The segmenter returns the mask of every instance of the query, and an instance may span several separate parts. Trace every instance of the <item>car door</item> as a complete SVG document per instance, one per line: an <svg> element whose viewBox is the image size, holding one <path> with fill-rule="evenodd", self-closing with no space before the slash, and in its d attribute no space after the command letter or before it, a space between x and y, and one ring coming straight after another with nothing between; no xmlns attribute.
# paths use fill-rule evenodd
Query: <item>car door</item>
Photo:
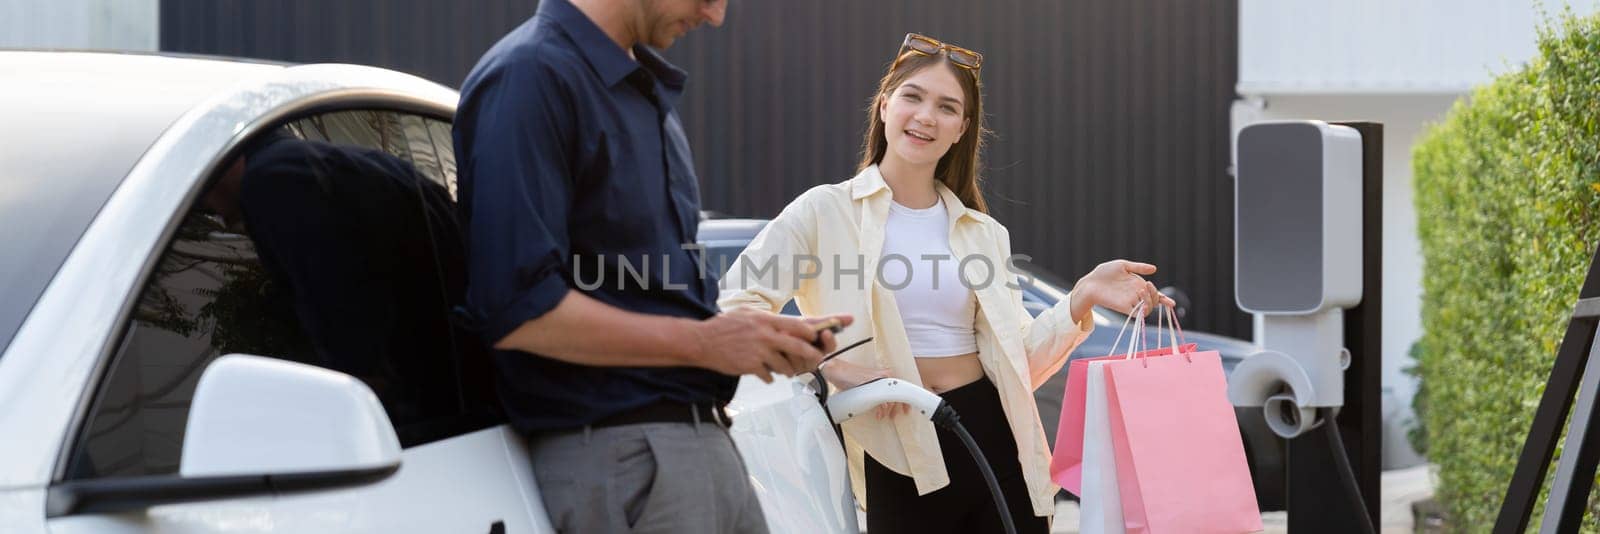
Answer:
<svg viewBox="0 0 1600 534"><path fill-rule="evenodd" d="M104 512L56 510L46 524L56 534L140 532L446 532L551 533L521 438L504 426L494 406L487 356L479 342L450 318L466 284L462 236L454 207L455 166L447 121L387 109L355 109L322 113L292 120L253 138L219 170L178 224L125 323L114 356L98 384L56 486L177 476L191 400L206 364L226 353L255 354L329 368L363 380L383 405L402 447L400 470L378 482L335 489L286 492Z"/></svg>

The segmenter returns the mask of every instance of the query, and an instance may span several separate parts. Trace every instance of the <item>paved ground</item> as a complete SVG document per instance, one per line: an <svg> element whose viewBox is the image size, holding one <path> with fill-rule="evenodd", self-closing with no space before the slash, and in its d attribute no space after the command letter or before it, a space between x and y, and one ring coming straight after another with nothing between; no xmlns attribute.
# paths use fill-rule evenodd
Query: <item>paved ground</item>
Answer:
<svg viewBox="0 0 1600 534"><path fill-rule="evenodd" d="M1425 465L1407 469L1384 472L1381 476L1381 533L1386 534L1408 534L1413 532L1411 503L1432 497L1433 487L1431 466ZM1076 502L1065 501L1058 503L1052 534L1078 534L1078 508ZM1268 512L1263 514L1264 533L1287 533L1287 517L1285 512Z"/></svg>

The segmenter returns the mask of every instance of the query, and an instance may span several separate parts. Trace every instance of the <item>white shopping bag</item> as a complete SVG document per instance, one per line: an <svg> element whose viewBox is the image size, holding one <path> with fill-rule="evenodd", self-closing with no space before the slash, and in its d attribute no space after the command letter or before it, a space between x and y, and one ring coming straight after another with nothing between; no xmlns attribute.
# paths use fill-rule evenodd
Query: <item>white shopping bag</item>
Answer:
<svg viewBox="0 0 1600 534"><path fill-rule="evenodd" d="M1087 377L1082 478L1082 494L1080 498L1080 534L1124 534L1125 529L1118 483L1118 474L1113 447L1106 392L1105 362L1096 361L1089 364Z"/></svg>

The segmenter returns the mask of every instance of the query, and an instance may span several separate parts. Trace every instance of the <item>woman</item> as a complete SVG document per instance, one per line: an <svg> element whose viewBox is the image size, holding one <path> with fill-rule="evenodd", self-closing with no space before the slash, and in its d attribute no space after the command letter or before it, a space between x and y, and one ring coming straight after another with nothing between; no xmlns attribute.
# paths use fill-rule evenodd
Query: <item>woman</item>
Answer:
<svg viewBox="0 0 1600 534"><path fill-rule="evenodd" d="M910 33L873 97L859 174L846 182L815 187L792 202L751 243L723 279L720 306L778 310L792 297L806 316L843 313L865 318L840 334L841 344L871 336L875 341L823 365L824 377L841 390L878 378L893 377L922 385L950 402L991 463L1020 532L1046 532L1057 488L1048 478L1049 452L1031 392L1062 366L1071 350L1094 328L1089 309L1098 305L1125 312L1144 301L1147 309L1169 301L1139 275L1154 274L1155 266L1118 260L1102 264L1077 282L1068 298L1034 319L1025 311L1010 260L1010 239L1006 228L987 215L978 177L983 115L979 77L981 54ZM905 406L880 406L874 417L858 417L843 424L854 489L866 506L869 532L998 532L1002 524L983 478L962 443L924 418L907 416Z"/></svg>

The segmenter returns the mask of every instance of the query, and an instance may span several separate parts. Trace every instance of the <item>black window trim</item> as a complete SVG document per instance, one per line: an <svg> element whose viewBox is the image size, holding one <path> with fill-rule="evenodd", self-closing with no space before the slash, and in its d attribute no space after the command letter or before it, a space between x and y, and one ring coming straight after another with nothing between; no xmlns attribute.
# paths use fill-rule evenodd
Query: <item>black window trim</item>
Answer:
<svg viewBox="0 0 1600 534"><path fill-rule="evenodd" d="M129 512L160 505L264 495L279 495L292 492L323 490L372 484L387 479L399 470L400 462L369 468L282 474L197 477L183 477L179 475L161 475L75 480L52 484L46 495L46 518L50 519L72 515Z"/></svg>

